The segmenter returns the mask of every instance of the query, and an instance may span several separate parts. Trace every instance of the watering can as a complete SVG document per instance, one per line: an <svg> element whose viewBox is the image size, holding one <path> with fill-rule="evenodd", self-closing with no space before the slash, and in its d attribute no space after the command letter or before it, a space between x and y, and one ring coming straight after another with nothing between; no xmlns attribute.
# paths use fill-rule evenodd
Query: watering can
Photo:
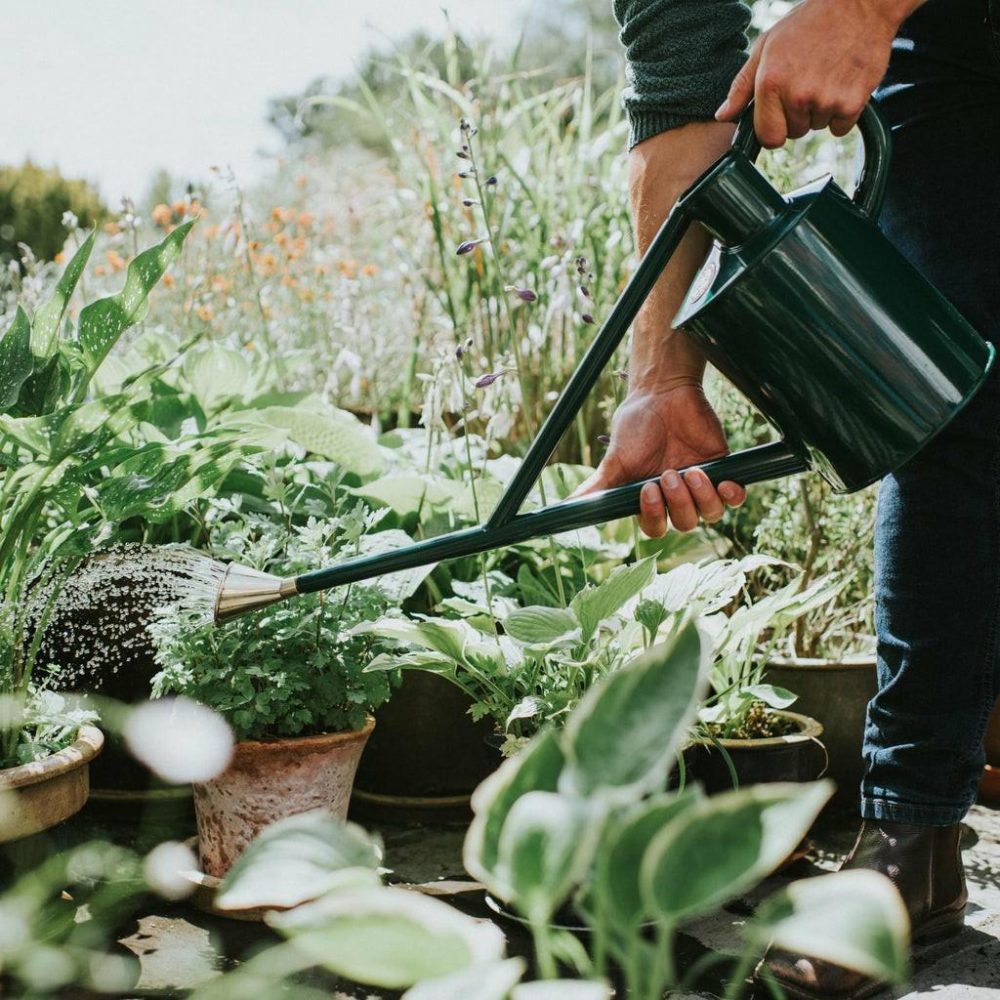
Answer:
<svg viewBox="0 0 1000 1000"><path fill-rule="evenodd" d="M279 600L638 513L640 489L656 477L520 514L519 509L692 222L702 225L714 238L708 257L695 277L673 325L695 339L710 362L749 398L780 434L782 439L699 465L714 484L727 480L747 485L813 469L841 494L861 489L897 469L920 450L962 409L985 379L996 352L881 233L875 224L887 183L891 148L890 132L873 105L867 105L859 121L865 164L852 200L829 177L783 197L753 165L760 150L753 128L752 106L742 115L732 146L679 198L540 430L490 518L483 525L284 579L233 564L227 567L216 599L215 618L220 622Z"/></svg>

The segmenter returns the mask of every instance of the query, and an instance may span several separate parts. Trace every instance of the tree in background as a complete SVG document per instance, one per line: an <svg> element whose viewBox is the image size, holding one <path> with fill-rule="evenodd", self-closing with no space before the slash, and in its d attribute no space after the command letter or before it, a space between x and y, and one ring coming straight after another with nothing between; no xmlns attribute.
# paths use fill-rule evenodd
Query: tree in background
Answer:
<svg viewBox="0 0 1000 1000"><path fill-rule="evenodd" d="M38 258L50 260L62 249L66 236L66 229L62 221L65 213L70 212L78 219L81 226L90 227L104 220L109 214L99 195L86 181L64 178L57 169L44 169L27 160L21 167L0 166L0 261L19 257L18 243L27 244Z"/></svg>

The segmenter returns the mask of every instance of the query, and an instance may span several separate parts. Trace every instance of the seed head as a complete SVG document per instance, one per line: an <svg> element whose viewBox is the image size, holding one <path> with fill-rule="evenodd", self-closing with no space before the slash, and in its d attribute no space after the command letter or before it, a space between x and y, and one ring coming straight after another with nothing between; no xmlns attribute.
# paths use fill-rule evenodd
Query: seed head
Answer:
<svg viewBox="0 0 1000 1000"><path fill-rule="evenodd" d="M463 149L456 152L456 156L462 159L468 160L469 156L468 152Z"/></svg>
<svg viewBox="0 0 1000 1000"><path fill-rule="evenodd" d="M533 291L529 289L511 285L506 285L504 291L512 292L522 301L529 303L533 302L537 300L537 294Z"/></svg>
<svg viewBox="0 0 1000 1000"><path fill-rule="evenodd" d="M464 207L472 207L479 204L477 200L469 198L465 198L461 200Z"/></svg>
<svg viewBox="0 0 1000 1000"><path fill-rule="evenodd" d="M586 324L591 325L595 323L594 317L589 313L583 313L581 316L582 321Z"/></svg>
<svg viewBox="0 0 1000 1000"><path fill-rule="evenodd" d="M494 175L490 175L486 181L486 185L490 187L495 187L498 183L498 178Z"/></svg>
<svg viewBox="0 0 1000 1000"><path fill-rule="evenodd" d="M456 248L456 255L465 255L471 252L479 245L486 242L486 238L481 238L477 239L464 241Z"/></svg>
<svg viewBox="0 0 1000 1000"><path fill-rule="evenodd" d="M478 389L485 388L493 384L507 372L506 368L495 372L482 375L476 378L473 382L474 387Z"/></svg>

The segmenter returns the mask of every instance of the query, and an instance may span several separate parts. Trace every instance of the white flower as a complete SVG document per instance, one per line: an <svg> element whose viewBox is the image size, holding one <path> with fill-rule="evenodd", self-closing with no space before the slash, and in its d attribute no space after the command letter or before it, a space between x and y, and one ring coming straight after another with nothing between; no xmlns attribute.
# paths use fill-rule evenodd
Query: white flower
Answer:
<svg viewBox="0 0 1000 1000"><path fill-rule="evenodd" d="M198 872L198 862L192 850L184 844L176 841L166 841L156 846L144 859L143 869L146 882L152 890L165 899L174 900L184 898L192 893L197 886L187 873Z"/></svg>
<svg viewBox="0 0 1000 1000"><path fill-rule="evenodd" d="M67 229L71 231L77 229L79 222L78 218L72 211L68 210L63 213L61 220L61 224Z"/></svg>

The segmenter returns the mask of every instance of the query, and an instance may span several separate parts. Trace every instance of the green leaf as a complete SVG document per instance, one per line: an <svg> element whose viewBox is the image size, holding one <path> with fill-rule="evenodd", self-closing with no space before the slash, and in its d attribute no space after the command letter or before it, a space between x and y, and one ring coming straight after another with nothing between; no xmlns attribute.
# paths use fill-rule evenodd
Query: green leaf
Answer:
<svg viewBox="0 0 1000 1000"><path fill-rule="evenodd" d="M43 360L51 358L56 352L60 325L71 297L91 255L96 238L96 232L91 232L75 253L61 275L51 299L36 310L32 326L31 351L36 359Z"/></svg>
<svg viewBox="0 0 1000 1000"><path fill-rule="evenodd" d="M481 965L444 977L418 983L403 995L402 1000L474 1000L506 1000L512 988L520 981L526 970L526 964L523 959L515 958Z"/></svg>
<svg viewBox="0 0 1000 1000"><path fill-rule="evenodd" d="M17 402L22 386L32 374L34 367L34 361L31 351L31 326L26 313L19 305L12 323L0 341L0 410L5 411L11 408Z"/></svg>
<svg viewBox="0 0 1000 1000"><path fill-rule="evenodd" d="M563 640L578 638L580 634L580 625L574 613L567 609L538 606L530 606L515 610L504 619L504 629L511 637L520 642L528 644L548 644Z"/></svg>
<svg viewBox="0 0 1000 1000"><path fill-rule="evenodd" d="M678 748L685 739L701 698L711 650L691 623L670 642L655 646L591 688L571 715L563 735L568 762L560 781L560 789L584 796L601 794L632 802L663 785Z"/></svg>
<svg viewBox="0 0 1000 1000"><path fill-rule="evenodd" d="M194 223L188 222L178 227L158 245L142 252L129 263L124 289L119 294L93 302L81 311L79 323L79 340L88 377L94 373L125 330L143 317L149 293L180 253L186 236Z"/></svg>
<svg viewBox="0 0 1000 1000"><path fill-rule="evenodd" d="M26 448L39 457L44 458L48 456L50 444L49 433L50 423L48 417L30 417L14 418L4 414L0 414L0 434L3 438L7 438Z"/></svg>
<svg viewBox="0 0 1000 1000"><path fill-rule="evenodd" d="M909 962L909 916L898 890L886 876L871 870L856 869L794 882L762 905L747 929L747 935L760 946L772 945L792 952L803 954L854 970L882 982L901 983L907 979Z"/></svg>
<svg viewBox="0 0 1000 1000"><path fill-rule="evenodd" d="M496 926L467 916L439 900L403 889L379 888L337 892L287 912L269 914L266 922L294 941L297 949L310 956L316 963L355 982L400 990L427 979L445 976L482 963L497 961L503 957L504 939Z"/></svg>
<svg viewBox="0 0 1000 1000"><path fill-rule="evenodd" d="M511 889L506 898L534 925L546 924L588 873L601 825L592 805L583 800L547 791L531 791L521 796L512 806L503 825L498 843L497 877Z"/></svg>
<svg viewBox="0 0 1000 1000"><path fill-rule="evenodd" d="M381 575L378 579L378 586L393 604L400 605L415 593L426 578L436 567L437 563L430 563L408 569ZM413 539L404 531L397 529L387 529L364 535L358 540L358 555L365 556L392 551L414 544Z"/></svg>
<svg viewBox="0 0 1000 1000"><path fill-rule="evenodd" d="M693 918L712 911L756 884L788 857L808 831L834 787L829 780L809 784L787 783L764 784L716 795L685 811L658 835L649 848L641 870L645 907L659 918L672 923Z"/></svg>
<svg viewBox="0 0 1000 1000"><path fill-rule="evenodd" d="M212 413L228 400L241 397L248 391L251 381L250 365L242 352L220 344L210 343L187 353L182 364L182 373L196 398L207 413Z"/></svg>
<svg viewBox="0 0 1000 1000"><path fill-rule="evenodd" d="M435 651L459 663L464 662L464 651L467 643L478 640L478 636L474 629L462 620L436 619L432 621L416 621L399 617L385 616L374 622L364 623L350 630L349 634L370 634Z"/></svg>
<svg viewBox="0 0 1000 1000"><path fill-rule="evenodd" d="M788 708L797 700L798 696L785 688L769 684L756 684L745 687L742 691L754 699L761 701L772 708L780 710Z"/></svg>
<svg viewBox="0 0 1000 1000"><path fill-rule="evenodd" d="M652 582L655 575L655 557L650 557L630 566L619 567L600 585L580 591L570 603L580 623L584 639L589 639L594 634L600 622L614 614Z"/></svg>
<svg viewBox="0 0 1000 1000"><path fill-rule="evenodd" d="M310 453L330 460L364 478L376 475L382 471L383 459L372 430L351 414L344 411L331 408L320 411L293 407L272 406L253 412L251 419L287 431L289 439Z"/></svg>
<svg viewBox="0 0 1000 1000"><path fill-rule="evenodd" d="M496 876L500 835L510 810L520 797L532 791L555 791L564 762L564 756L555 730L547 730L534 737L524 750L506 761L476 788L471 803L474 816L465 839L463 850L463 864L470 874L502 897L509 893L509 886Z"/></svg>
<svg viewBox="0 0 1000 1000"><path fill-rule="evenodd" d="M591 893L594 902L613 924L627 933L627 929L636 927L648 918L642 894L641 878L642 862L652 840L674 819L703 799L697 785L680 794L661 794L643 802L619 821L608 826L596 857Z"/></svg>
<svg viewBox="0 0 1000 1000"><path fill-rule="evenodd" d="M598 981L562 980L546 980L520 984L513 989L509 1000L610 1000L615 994L607 984Z"/></svg>
<svg viewBox="0 0 1000 1000"><path fill-rule="evenodd" d="M241 909L266 906L289 907L314 899L339 886L380 885L380 880L375 870L381 863L383 852L381 842L356 825L338 820L322 809L292 816L269 825L256 837L227 873L214 904L221 909Z"/></svg>

